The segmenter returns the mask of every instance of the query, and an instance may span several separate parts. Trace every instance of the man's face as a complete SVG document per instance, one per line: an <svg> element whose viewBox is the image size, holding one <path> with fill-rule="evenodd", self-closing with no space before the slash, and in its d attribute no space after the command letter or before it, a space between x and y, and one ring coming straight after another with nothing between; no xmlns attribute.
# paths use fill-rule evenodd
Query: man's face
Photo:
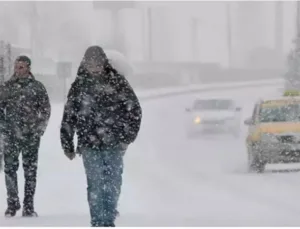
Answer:
<svg viewBox="0 0 300 229"><path fill-rule="evenodd" d="M100 64L95 61L96 60L92 60L90 61L86 64L86 68L90 73L90 74L94 75L98 75L101 74L101 73L103 70L104 69L103 64Z"/></svg>
<svg viewBox="0 0 300 229"><path fill-rule="evenodd" d="M30 69L27 63L22 61L17 61L15 62L14 71L16 76L19 77L27 77L30 70Z"/></svg>

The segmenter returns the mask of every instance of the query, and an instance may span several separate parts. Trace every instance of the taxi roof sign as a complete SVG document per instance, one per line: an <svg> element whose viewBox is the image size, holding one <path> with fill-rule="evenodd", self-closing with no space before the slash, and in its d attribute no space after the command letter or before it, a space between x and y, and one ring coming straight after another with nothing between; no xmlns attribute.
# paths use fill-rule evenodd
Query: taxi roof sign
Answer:
<svg viewBox="0 0 300 229"><path fill-rule="evenodd" d="M300 92L296 91L293 91L289 90L284 93L284 96L279 96L273 97L266 99L262 99L260 103L262 107L274 107L291 105L296 104L300 104Z"/></svg>
<svg viewBox="0 0 300 229"><path fill-rule="evenodd" d="M286 100L282 99L284 100L274 100L264 101L261 105L261 107L266 107L264 108L270 107L268 108L275 107L279 107L293 105L297 104L300 105L300 101L299 99L293 100L295 99L290 100Z"/></svg>
<svg viewBox="0 0 300 229"><path fill-rule="evenodd" d="M296 90L287 90L289 91L285 91L283 95L284 96L300 96L300 91Z"/></svg>

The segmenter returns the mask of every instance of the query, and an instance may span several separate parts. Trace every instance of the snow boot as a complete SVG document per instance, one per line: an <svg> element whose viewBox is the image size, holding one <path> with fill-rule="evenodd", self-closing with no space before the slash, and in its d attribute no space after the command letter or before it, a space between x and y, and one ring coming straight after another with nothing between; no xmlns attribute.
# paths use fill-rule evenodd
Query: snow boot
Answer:
<svg viewBox="0 0 300 229"><path fill-rule="evenodd" d="M23 209L22 216L25 217L38 217L38 215L34 210L33 208L24 207Z"/></svg>
<svg viewBox="0 0 300 229"><path fill-rule="evenodd" d="M20 210L21 207L19 203L14 204L16 205L12 205L8 206L8 207L5 212L5 217L9 217L7 218L13 217L15 216L18 210Z"/></svg>
<svg viewBox="0 0 300 229"><path fill-rule="evenodd" d="M115 227L115 224L113 223L104 223L103 227Z"/></svg>

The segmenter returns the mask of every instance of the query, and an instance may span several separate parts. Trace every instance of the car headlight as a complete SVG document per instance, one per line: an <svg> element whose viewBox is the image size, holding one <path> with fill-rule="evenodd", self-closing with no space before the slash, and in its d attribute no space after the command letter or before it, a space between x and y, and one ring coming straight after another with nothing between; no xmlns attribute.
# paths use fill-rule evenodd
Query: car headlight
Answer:
<svg viewBox="0 0 300 229"><path fill-rule="evenodd" d="M201 121L200 117L196 117L194 120L194 123L197 124L201 123Z"/></svg>
<svg viewBox="0 0 300 229"><path fill-rule="evenodd" d="M264 142L270 142L274 143L279 141L278 140L277 137L273 134L267 133L265 133L261 135L261 141Z"/></svg>

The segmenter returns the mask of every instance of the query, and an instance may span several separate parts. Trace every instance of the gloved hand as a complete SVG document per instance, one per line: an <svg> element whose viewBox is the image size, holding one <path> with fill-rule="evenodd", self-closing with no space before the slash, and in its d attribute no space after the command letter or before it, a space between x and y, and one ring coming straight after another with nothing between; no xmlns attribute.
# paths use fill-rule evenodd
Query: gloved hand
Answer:
<svg viewBox="0 0 300 229"><path fill-rule="evenodd" d="M119 149L122 156L124 156L126 152L129 145L130 144L124 143L120 143L119 147L120 145L120 149Z"/></svg>
<svg viewBox="0 0 300 229"><path fill-rule="evenodd" d="M120 145L122 150L127 150L128 146L128 144L126 143L121 143Z"/></svg>
<svg viewBox="0 0 300 229"><path fill-rule="evenodd" d="M64 153L68 159L73 160L75 158L76 154L75 152L66 152Z"/></svg>
<svg viewBox="0 0 300 229"><path fill-rule="evenodd" d="M4 165L3 166L4 163L3 158L3 154L0 153L0 172L4 170L3 169Z"/></svg>
<svg viewBox="0 0 300 229"><path fill-rule="evenodd" d="M48 126L44 123L40 124L37 126L37 133L39 136L43 136L44 133L47 127Z"/></svg>

